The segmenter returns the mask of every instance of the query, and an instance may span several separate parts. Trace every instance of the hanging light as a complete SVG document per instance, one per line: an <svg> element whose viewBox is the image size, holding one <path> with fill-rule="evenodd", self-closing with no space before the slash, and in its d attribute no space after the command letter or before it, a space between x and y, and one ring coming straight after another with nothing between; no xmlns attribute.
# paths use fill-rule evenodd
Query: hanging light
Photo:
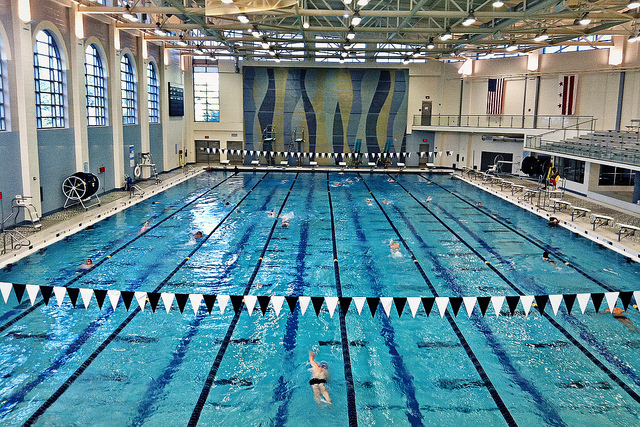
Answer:
<svg viewBox="0 0 640 427"><path fill-rule="evenodd" d="M276 54L275 50L271 47L269 47L269 55L272 56L276 56Z"/></svg>
<svg viewBox="0 0 640 427"><path fill-rule="evenodd" d="M583 14L579 21L579 24L583 26L585 26L591 23L591 19L588 17L589 13L587 12Z"/></svg>
<svg viewBox="0 0 640 427"><path fill-rule="evenodd" d="M350 40L346 40L343 44L343 48L346 50L348 50L352 48L352 45Z"/></svg>
<svg viewBox="0 0 640 427"><path fill-rule="evenodd" d="M221 2L225 4L229 4L233 3L233 0L221 0Z"/></svg>
<svg viewBox="0 0 640 427"><path fill-rule="evenodd" d="M462 23L463 26L469 26L476 22L476 19L472 12Z"/></svg>
<svg viewBox="0 0 640 427"><path fill-rule="evenodd" d="M501 0L497 0L493 2L492 5L495 8L499 8L503 6L504 6L504 2Z"/></svg>
<svg viewBox="0 0 640 427"><path fill-rule="evenodd" d="M358 0L357 3L357 5L362 7L366 6L369 2L369 0Z"/></svg>
<svg viewBox="0 0 640 427"><path fill-rule="evenodd" d="M263 49L269 49L270 45L267 41L266 37L262 39L261 45Z"/></svg>
<svg viewBox="0 0 640 427"><path fill-rule="evenodd" d="M339 58L339 63L343 64L345 61L346 60L342 57Z"/></svg>
<svg viewBox="0 0 640 427"><path fill-rule="evenodd" d="M451 32L447 29L441 36L440 34L440 39L444 41L451 39L453 36Z"/></svg>
<svg viewBox="0 0 640 427"><path fill-rule="evenodd" d="M156 24L156 28L154 29L154 33L159 36L167 36L167 32L161 28L161 26L160 22L157 22Z"/></svg>
<svg viewBox="0 0 640 427"><path fill-rule="evenodd" d="M352 25L351 27L350 25L347 35L347 39L351 40L355 38L355 32Z"/></svg>
<svg viewBox="0 0 640 427"><path fill-rule="evenodd" d="M275 62L279 63L281 60L281 59L279 55L276 55L275 58Z"/></svg>
<svg viewBox="0 0 640 427"><path fill-rule="evenodd" d="M185 47L189 44L184 40L184 35L182 34L179 35L179 40L175 43L179 46Z"/></svg>
<svg viewBox="0 0 640 427"><path fill-rule="evenodd" d="M204 52L200 46L198 46L192 51L197 55L204 55Z"/></svg>
<svg viewBox="0 0 640 427"><path fill-rule="evenodd" d="M405 57L402 61L403 64L405 65L409 64L410 60L408 57Z"/></svg>
<svg viewBox="0 0 640 427"><path fill-rule="evenodd" d="M346 5L350 5L352 2L352 0L343 0L343 3Z"/></svg>
<svg viewBox="0 0 640 427"><path fill-rule="evenodd" d="M308 16L303 16L302 18L303 22L302 25L304 29L308 29L310 27L309 18Z"/></svg>
<svg viewBox="0 0 640 427"><path fill-rule="evenodd" d="M541 42L549 39L549 37L546 32L546 30L543 31L535 36L533 40L537 42Z"/></svg>
<svg viewBox="0 0 640 427"><path fill-rule="evenodd" d="M357 10L353 16L352 16L351 20L351 24L354 26L356 26L360 24L362 20L362 18L360 15L358 11Z"/></svg>
<svg viewBox="0 0 640 427"><path fill-rule="evenodd" d="M627 41L630 43L633 43L638 41L639 39L640 41L640 32L637 30L635 30L629 37Z"/></svg>
<svg viewBox="0 0 640 427"><path fill-rule="evenodd" d="M421 54L420 48L416 48L412 54L413 59L414 58L417 58L422 55Z"/></svg>
<svg viewBox="0 0 640 427"><path fill-rule="evenodd" d="M506 51L510 52L514 51L518 49L518 45L514 43L511 43L513 44L509 44L506 48Z"/></svg>
<svg viewBox="0 0 640 427"><path fill-rule="evenodd" d="M123 17L131 22L138 22L138 17L135 15L131 13L131 10L130 5L127 4L125 7L125 10L122 15Z"/></svg>
<svg viewBox="0 0 640 427"><path fill-rule="evenodd" d="M254 26L252 29L252 34L255 38L260 39L262 38L262 33Z"/></svg>
<svg viewBox="0 0 640 427"><path fill-rule="evenodd" d="M340 54L340 55L342 58L346 58L348 56L348 52L346 51L342 51Z"/></svg>
<svg viewBox="0 0 640 427"><path fill-rule="evenodd" d="M640 8L640 2L639 2L635 0L631 0L629 4L627 6L628 9L635 9Z"/></svg>
<svg viewBox="0 0 640 427"><path fill-rule="evenodd" d="M435 45L433 41L433 37L432 36L429 40L427 45L426 46L427 49L431 50L435 48Z"/></svg>
<svg viewBox="0 0 640 427"><path fill-rule="evenodd" d="M238 19L241 23L246 24L250 22L250 21L248 17L246 14L239 14L238 17Z"/></svg>

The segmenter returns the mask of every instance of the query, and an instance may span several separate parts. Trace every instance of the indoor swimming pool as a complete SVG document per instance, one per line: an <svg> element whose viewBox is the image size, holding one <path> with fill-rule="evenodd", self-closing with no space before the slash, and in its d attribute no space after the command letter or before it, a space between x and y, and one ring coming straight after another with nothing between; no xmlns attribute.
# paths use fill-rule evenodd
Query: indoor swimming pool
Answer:
<svg viewBox="0 0 640 427"><path fill-rule="evenodd" d="M604 312L608 302L602 293L640 291L640 265L562 228L549 228L543 219L447 175L414 174L251 172L216 171L202 174L0 270L1 282L68 289L61 306L50 288L48 305L39 293L33 306L26 290L19 303L14 289L0 305L0 425L208 426L477 425L559 426L640 425L640 316L632 297L624 320ZM539 300L527 315L521 302L512 313L506 300L498 317L488 299L479 299L470 316L459 297L534 296L568 294L555 315L550 302L541 315ZM331 374L327 386L333 404L314 402L308 351L327 364ZM276 311L272 297L339 297L337 308L314 298L302 314L300 299L279 299L283 309ZM591 298L583 314L577 300L568 314L566 301L583 292L601 296L598 313ZM242 300L242 295L258 296L250 316ZM433 297L453 298L443 315ZM96 290L86 309L86 301L74 289ZM113 310L109 290L125 291ZM396 297L388 313L377 297ZM194 314L191 294L205 297ZM405 298L424 297L414 311ZM360 314L353 297L368 297ZM135 292L146 292L141 310ZM167 312L164 297L176 294ZM555 264L541 260L547 250ZM89 258L93 268L79 267ZM340 308L350 302L346 315Z"/></svg>

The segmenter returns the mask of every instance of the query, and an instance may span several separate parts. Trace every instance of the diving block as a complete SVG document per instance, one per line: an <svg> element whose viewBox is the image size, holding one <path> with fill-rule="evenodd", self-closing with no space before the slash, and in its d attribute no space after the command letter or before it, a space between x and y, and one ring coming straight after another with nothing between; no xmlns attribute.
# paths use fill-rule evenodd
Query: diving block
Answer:
<svg viewBox="0 0 640 427"><path fill-rule="evenodd" d="M507 189L511 188L513 186L513 182L508 181L504 180L500 183L500 188L502 192L505 188Z"/></svg>
<svg viewBox="0 0 640 427"><path fill-rule="evenodd" d="M640 227L624 224L618 223L616 224L619 228L617 235L618 233L618 241L625 237L634 236L636 231L640 231Z"/></svg>
<svg viewBox="0 0 640 427"><path fill-rule="evenodd" d="M556 210L560 211L563 209L567 209L571 207L571 205L569 202L561 200L561 199L554 198L550 198L549 201L553 203L553 211L555 214Z"/></svg>
<svg viewBox="0 0 640 427"><path fill-rule="evenodd" d="M222 160L221 159L220 164L226 166L230 164L230 160Z"/></svg>
<svg viewBox="0 0 640 427"><path fill-rule="evenodd" d="M426 167L429 169L431 169L435 168L435 167L434 163L426 163Z"/></svg>
<svg viewBox="0 0 640 427"><path fill-rule="evenodd" d="M313 167L317 167L318 163L315 161L311 161L310 160L309 165Z"/></svg>
<svg viewBox="0 0 640 427"><path fill-rule="evenodd" d="M288 162L287 160L284 160L280 161L280 166L288 166Z"/></svg>
<svg viewBox="0 0 640 427"><path fill-rule="evenodd" d="M573 206L572 209L572 215L571 213L572 220L582 217L586 217L586 214L591 212L590 210L585 208Z"/></svg>
<svg viewBox="0 0 640 427"><path fill-rule="evenodd" d="M339 161L339 166L343 168L347 166L347 163L343 161L341 161L340 163Z"/></svg>
<svg viewBox="0 0 640 427"><path fill-rule="evenodd" d="M260 161L258 160L253 160L252 162L251 160L251 165L256 166L260 165Z"/></svg>
<svg viewBox="0 0 640 427"><path fill-rule="evenodd" d="M368 162L368 166L372 168L375 168L376 167L376 163L374 162Z"/></svg>
<svg viewBox="0 0 640 427"><path fill-rule="evenodd" d="M405 163L398 162L397 165L398 168L403 168L405 167Z"/></svg>
<svg viewBox="0 0 640 427"><path fill-rule="evenodd" d="M512 192L512 195L515 195L515 193L522 192L524 192L525 187L524 185L520 185L512 184L511 188Z"/></svg>
<svg viewBox="0 0 640 427"><path fill-rule="evenodd" d="M537 193L538 195L538 190L536 189L525 189L523 195L523 200L531 200Z"/></svg>
<svg viewBox="0 0 640 427"><path fill-rule="evenodd" d="M502 178L498 177L494 175L489 175L491 180L490 184L493 186L493 184L500 184L505 180Z"/></svg>
<svg viewBox="0 0 640 427"><path fill-rule="evenodd" d="M594 231L597 227L610 225L613 223L614 219L610 217L604 215L596 214L591 214L592 218L593 229Z"/></svg>

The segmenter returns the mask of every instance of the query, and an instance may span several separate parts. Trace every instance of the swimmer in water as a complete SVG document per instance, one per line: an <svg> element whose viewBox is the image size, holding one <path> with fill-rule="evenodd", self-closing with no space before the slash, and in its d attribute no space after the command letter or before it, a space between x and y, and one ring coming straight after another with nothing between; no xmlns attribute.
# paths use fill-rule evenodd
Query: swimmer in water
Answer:
<svg viewBox="0 0 640 427"><path fill-rule="evenodd" d="M366 199L366 202L368 206L372 206L372 199Z"/></svg>
<svg viewBox="0 0 640 427"><path fill-rule="evenodd" d="M400 247L399 243L394 241L395 240L391 240L389 245L390 251L390 253L394 256L401 256Z"/></svg>
<svg viewBox="0 0 640 427"><path fill-rule="evenodd" d="M434 197L430 196L424 201L427 203L428 203L434 199L432 198Z"/></svg>
<svg viewBox="0 0 640 427"><path fill-rule="evenodd" d="M275 211L269 211L268 213L268 217L271 218L275 218L276 216L276 215Z"/></svg>
<svg viewBox="0 0 640 427"><path fill-rule="evenodd" d="M608 307L605 311L605 313L611 313L615 319L619 321L632 332L636 333L640 332L636 326L632 322L629 318L624 315L625 310L618 307L614 307L612 312Z"/></svg>
<svg viewBox="0 0 640 427"><path fill-rule="evenodd" d="M560 222L558 218L553 216L551 217L550 217L548 222L548 226L553 227L557 226Z"/></svg>
<svg viewBox="0 0 640 427"><path fill-rule="evenodd" d="M288 212L288 213L281 215L281 226L284 227L288 227L290 224L290 220L294 217L294 213L292 212Z"/></svg>
<svg viewBox="0 0 640 427"><path fill-rule="evenodd" d="M91 258L87 259L85 263L82 264L76 268L76 271L87 270L88 270L94 267L94 266L91 259L89 259Z"/></svg>
<svg viewBox="0 0 640 427"><path fill-rule="evenodd" d="M396 181L392 178L389 178L388 181L389 183L393 183Z"/></svg>
<svg viewBox="0 0 640 427"><path fill-rule="evenodd" d="M387 201L385 198L382 202L384 204L389 205L393 203L391 201Z"/></svg>
<svg viewBox="0 0 640 427"><path fill-rule="evenodd" d="M197 240L203 238L203 234L202 231L198 230L193 236L194 239Z"/></svg>
<svg viewBox="0 0 640 427"><path fill-rule="evenodd" d="M315 360L315 353L309 350L309 362L311 366L310 370L312 377L309 382L313 392L316 403L320 406L323 401L331 406L331 400L326 387L327 380L330 374L327 363L323 362L317 363Z"/></svg>
<svg viewBox="0 0 640 427"><path fill-rule="evenodd" d="M483 207L481 202L478 202L477 205L477 207Z"/></svg>
<svg viewBox="0 0 640 427"><path fill-rule="evenodd" d="M550 259L549 254L547 251L545 251L542 256L542 260L548 262L552 265L555 265L555 261Z"/></svg>
<svg viewBox="0 0 640 427"><path fill-rule="evenodd" d="M146 230L150 228L150 223L147 221L139 231L139 233L145 232Z"/></svg>

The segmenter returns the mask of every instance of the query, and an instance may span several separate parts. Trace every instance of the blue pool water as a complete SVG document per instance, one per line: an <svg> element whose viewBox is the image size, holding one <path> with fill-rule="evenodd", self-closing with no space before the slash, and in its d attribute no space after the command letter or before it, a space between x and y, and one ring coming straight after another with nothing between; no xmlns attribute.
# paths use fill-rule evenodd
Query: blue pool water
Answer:
<svg viewBox="0 0 640 427"><path fill-rule="evenodd" d="M563 303L556 317L549 306L542 316L535 308L525 316L521 306L510 316L506 302L498 318L491 305L483 318L477 306L469 318L463 306L455 317L450 308L442 318L435 305L428 318L422 306L414 319L407 305L399 318L394 305L388 318L380 305L372 319L367 303L359 317L353 302L345 316L338 307L331 318L325 305L317 318L311 305L303 316L298 308L290 315L286 301L279 316L273 310L235 313L230 302L222 315L217 302L209 315L203 303L196 316L188 305L182 315L175 304L168 314L161 301L156 312L119 306L114 312L108 300L100 310L94 298L86 310L80 299L74 309L68 299L59 308L54 296L47 307L39 297L33 309L26 295L20 305L12 291L9 301L0 303L0 424L5 425L269 425L523 425L640 425L640 334L631 328L640 324L638 310L629 307L627 325L602 312L596 313L591 302L583 315L576 304L569 316ZM220 172L203 174L1 270L0 282L128 291L195 293L222 295L378 297L538 295L640 290L640 266L564 229L549 229L544 220L448 176L402 174L394 183L384 174ZM316 405L309 382L308 350L329 364L332 407ZM98 265L85 274L75 270L89 256ZM293 214L288 228L268 214ZM401 257L390 254L389 240L399 241ZM551 251L556 266L540 261L543 250ZM206 238L195 242L191 237L196 230L202 230ZM147 233L138 234L145 220L153 226Z"/></svg>

